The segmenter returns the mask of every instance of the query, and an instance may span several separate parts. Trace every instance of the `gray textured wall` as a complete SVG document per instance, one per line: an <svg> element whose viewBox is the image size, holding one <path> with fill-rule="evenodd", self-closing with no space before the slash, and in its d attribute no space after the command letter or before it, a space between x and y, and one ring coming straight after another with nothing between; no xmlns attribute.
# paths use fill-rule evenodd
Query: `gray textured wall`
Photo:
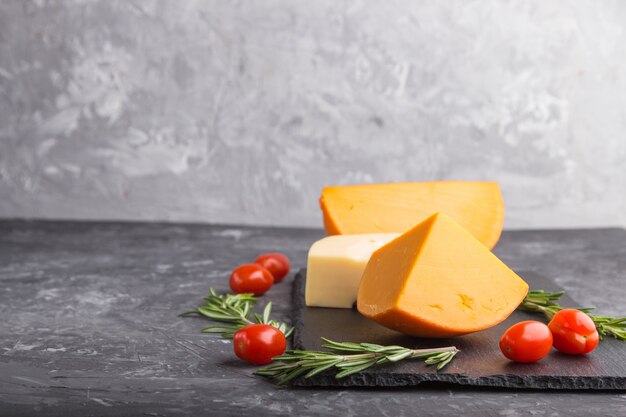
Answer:
<svg viewBox="0 0 626 417"><path fill-rule="evenodd" d="M133 1L87 0L43 1L4 0L0 4L0 217L17 217L182 220L290 225L321 225L316 199L323 184L444 179L500 180L507 208L507 228L613 225L626 225L626 1L336 1Z"/></svg>

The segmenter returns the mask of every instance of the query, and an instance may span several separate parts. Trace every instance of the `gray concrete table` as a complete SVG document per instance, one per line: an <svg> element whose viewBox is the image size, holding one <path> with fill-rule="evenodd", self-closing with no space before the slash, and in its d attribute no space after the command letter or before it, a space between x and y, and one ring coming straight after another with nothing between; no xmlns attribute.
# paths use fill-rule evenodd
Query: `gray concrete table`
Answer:
<svg viewBox="0 0 626 417"><path fill-rule="evenodd" d="M320 230L164 224L0 221L0 415L180 415L184 414L235 415L341 415L401 416L410 415L521 416L626 415L626 393L513 391L440 387L401 389L310 389L279 387L252 375L254 368L234 358L230 342L198 332L207 322L196 318L179 319L177 313L195 307L210 286L226 292L231 269L265 251L283 251L292 258L294 271L304 266L309 245L324 234ZM583 300L609 315L626 312L626 231L619 229L506 232L495 252L514 269L532 270L554 279L577 300ZM289 319L292 273L286 281L275 286L266 298L274 302L276 318Z"/></svg>

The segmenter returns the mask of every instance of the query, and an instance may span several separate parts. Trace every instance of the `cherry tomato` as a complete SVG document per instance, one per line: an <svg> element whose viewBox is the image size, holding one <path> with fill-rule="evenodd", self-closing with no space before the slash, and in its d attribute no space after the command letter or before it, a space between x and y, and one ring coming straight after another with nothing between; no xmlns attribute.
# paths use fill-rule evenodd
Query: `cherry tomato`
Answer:
<svg viewBox="0 0 626 417"><path fill-rule="evenodd" d="M564 309L556 313L553 317L548 326L552 333L554 340L554 347L561 352L569 354L583 354L591 352L597 345L599 341L599 335L592 319L585 313L579 310L573 309Z"/></svg>
<svg viewBox="0 0 626 417"><path fill-rule="evenodd" d="M281 253L267 253L261 255L256 258L255 263L261 265L272 273L275 282L280 282L289 273L290 267L290 263L289 258L285 255Z"/></svg>
<svg viewBox="0 0 626 417"><path fill-rule="evenodd" d="M240 358L252 364L259 365L263 365L272 362L273 357L283 354L286 348L286 339L283 333L275 327L264 324L253 324L240 329L234 334L233 345L235 354Z"/></svg>
<svg viewBox="0 0 626 417"><path fill-rule="evenodd" d="M553 338L549 328L543 323L535 321L523 321L513 325L505 332L500 340L499 346L504 356L513 361L518 362L526 363L538 361L547 355L550 351L552 347Z"/></svg>
<svg viewBox="0 0 626 417"><path fill-rule="evenodd" d="M244 264L234 269L230 277L230 288L236 293L252 293L256 296L263 295L266 291L270 289L274 282L274 279L272 275L268 270L261 266L256 264Z"/></svg>

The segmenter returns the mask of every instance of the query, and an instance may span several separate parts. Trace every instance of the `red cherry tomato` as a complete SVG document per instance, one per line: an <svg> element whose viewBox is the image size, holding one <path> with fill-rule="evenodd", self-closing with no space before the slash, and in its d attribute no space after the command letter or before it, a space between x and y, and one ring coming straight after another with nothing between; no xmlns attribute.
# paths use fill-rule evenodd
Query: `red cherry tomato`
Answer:
<svg viewBox="0 0 626 417"><path fill-rule="evenodd" d="M232 290L236 293L252 293L256 296L262 295L273 286L274 279L272 275L268 270L261 266L256 264L244 264L234 269L231 275L229 283Z"/></svg>
<svg viewBox="0 0 626 417"><path fill-rule="evenodd" d="M552 333L554 340L554 347L561 352L569 354L583 354L591 352L597 345L599 341L599 335L592 319L585 313L579 310L573 309L564 309L556 313L553 317L548 326Z"/></svg>
<svg viewBox="0 0 626 417"><path fill-rule="evenodd" d="M503 335L499 343L500 349L505 356L512 361L526 363L538 361L547 355L551 351L553 338L549 328L543 323L535 321L524 321L515 324L508 329Z"/></svg>
<svg viewBox="0 0 626 417"><path fill-rule="evenodd" d="M275 282L280 282L289 273L290 267L290 263L289 258L285 255L281 253L267 253L261 255L256 258L255 263L260 265L269 270L272 274L274 278Z"/></svg>
<svg viewBox="0 0 626 417"><path fill-rule="evenodd" d="M234 353L240 358L252 364L259 365L263 365L272 362L273 357L283 354L286 348L286 339L283 333L275 327L264 324L252 324L238 330L235 334L233 340Z"/></svg>

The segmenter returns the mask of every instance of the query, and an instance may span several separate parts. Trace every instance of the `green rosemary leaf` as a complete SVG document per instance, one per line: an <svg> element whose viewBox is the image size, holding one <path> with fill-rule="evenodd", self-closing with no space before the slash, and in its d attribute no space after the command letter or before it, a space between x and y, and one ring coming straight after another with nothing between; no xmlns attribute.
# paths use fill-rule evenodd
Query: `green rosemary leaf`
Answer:
<svg viewBox="0 0 626 417"><path fill-rule="evenodd" d="M439 371L450 363L456 354L456 352L449 352L444 358L436 367L436 370Z"/></svg>
<svg viewBox="0 0 626 417"><path fill-rule="evenodd" d="M329 340L325 338L321 338L325 342L322 346L329 349L336 351L345 352L356 352L363 351L363 347L358 343L346 342L337 342Z"/></svg>
<svg viewBox="0 0 626 417"><path fill-rule="evenodd" d="M387 356L387 360L391 362L396 362L400 361L409 357L413 354L413 352L409 350L405 350L407 351L400 352L389 356Z"/></svg>
<svg viewBox="0 0 626 417"><path fill-rule="evenodd" d="M372 361L372 357L373 356L369 355L368 356L362 359L358 358L353 359L347 359L343 361L336 365L337 368L349 368L362 365L363 364L368 363Z"/></svg>
<svg viewBox="0 0 626 417"><path fill-rule="evenodd" d="M392 350L398 346L383 346L378 344L368 343L360 343L359 346L373 352L389 351L390 349Z"/></svg>
<svg viewBox="0 0 626 417"><path fill-rule="evenodd" d="M263 311L263 318L262 316L263 323L268 323L270 320L270 316L272 308L272 303L270 302L268 302Z"/></svg>
<svg viewBox="0 0 626 417"><path fill-rule="evenodd" d="M316 367L314 367L303 377L308 378L312 377L333 367L337 365L341 362L341 359L336 359L327 362L324 364L325 363L321 363Z"/></svg>
<svg viewBox="0 0 626 417"><path fill-rule="evenodd" d="M375 359L371 359L371 360L365 362L358 365L354 365L350 367L347 367L343 370L335 375L336 379L340 379L348 376L362 371L369 368L375 364L376 360Z"/></svg>

